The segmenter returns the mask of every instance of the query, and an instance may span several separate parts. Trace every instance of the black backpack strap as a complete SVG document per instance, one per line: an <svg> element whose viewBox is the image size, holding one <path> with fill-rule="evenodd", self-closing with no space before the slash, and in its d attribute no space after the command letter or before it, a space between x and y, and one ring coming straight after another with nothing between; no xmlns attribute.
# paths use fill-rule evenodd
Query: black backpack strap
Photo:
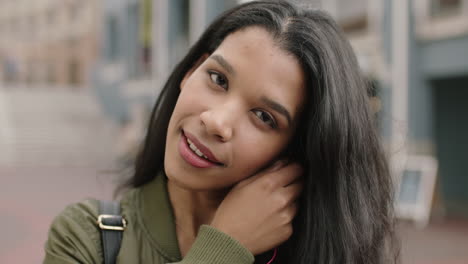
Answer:
<svg viewBox="0 0 468 264"><path fill-rule="evenodd" d="M126 223L125 219L121 216L120 211L120 203L116 201L99 201L99 212L100 214L97 221L98 225L101 230L104 262L106 264L115 264L117 256L119 252L122 239L123 232L126 227Z"/></svg>

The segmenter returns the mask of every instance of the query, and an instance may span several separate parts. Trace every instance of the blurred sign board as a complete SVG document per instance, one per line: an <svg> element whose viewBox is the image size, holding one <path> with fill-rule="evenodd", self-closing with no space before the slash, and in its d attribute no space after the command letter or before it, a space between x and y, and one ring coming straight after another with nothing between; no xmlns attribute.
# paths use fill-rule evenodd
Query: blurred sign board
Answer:
<svg viewBox="0 0 468 264"><path fill-rule="evenodd" d="M398 218L413 220L418 226L423 227L427 224L429 220L438 166L437 161L434 157L421 155L409 155L406 164L401 174L400 182L399 182L396 194L396 214Z"/></svg>

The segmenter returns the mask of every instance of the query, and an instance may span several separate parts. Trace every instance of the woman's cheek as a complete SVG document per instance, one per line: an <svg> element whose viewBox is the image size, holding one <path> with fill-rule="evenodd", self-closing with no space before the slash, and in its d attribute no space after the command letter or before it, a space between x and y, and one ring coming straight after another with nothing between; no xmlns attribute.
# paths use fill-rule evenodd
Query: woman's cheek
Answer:
<svg viewBox="0 0 468 264"><path fill-rule="evenodd" d="M199 91L193 87L185 87L190 89L183 90L179 96L178 102L180 102L180 104L186 111L190 112L197 111L204 105L208 103L209 98L202 90L198 89Z"/></svg>
<svg viewBox="0 0 468 264"><path fill-rule="evenodd" d="M268 140L264 136L263 139L249 140L250 144L245 144L239 148L241 151L236 152L238 158L239 157L241 164L244 164L244 170L248 173L253 173L264 167L276 157L280 152L280 147L275 144L274 141L270 140L271 144L266 144Z"/></svg>

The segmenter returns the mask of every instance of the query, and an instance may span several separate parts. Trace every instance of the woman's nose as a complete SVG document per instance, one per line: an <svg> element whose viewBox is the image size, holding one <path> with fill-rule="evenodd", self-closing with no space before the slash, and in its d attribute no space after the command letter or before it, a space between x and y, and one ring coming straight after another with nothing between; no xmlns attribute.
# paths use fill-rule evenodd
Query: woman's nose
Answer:
<svg viewBox="0 0 468 264"><path fill-rule="evenodd" d="M231 112L226 109L218 109L216 110L212 109L202 112L200 115L200 117L202 124L205 128L208 134L214 136L218 138L224 142L228 141L232 138L233 134L233 117Z"/></svg>

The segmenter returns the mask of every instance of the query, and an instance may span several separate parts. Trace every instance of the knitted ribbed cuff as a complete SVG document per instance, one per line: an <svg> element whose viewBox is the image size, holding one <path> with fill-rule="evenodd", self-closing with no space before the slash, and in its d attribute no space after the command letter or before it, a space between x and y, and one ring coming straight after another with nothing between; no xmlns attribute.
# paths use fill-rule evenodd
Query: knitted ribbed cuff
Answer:
<svg viewBox="0 0 468 264"><path fill-rule="evenodd" d="M228 235L208 225L202 225L195 241L188 253L180 263L183 264L214 264L212 263L221 264L252 264L254 261L254 256L244 247L237 241Z"/></svg>

